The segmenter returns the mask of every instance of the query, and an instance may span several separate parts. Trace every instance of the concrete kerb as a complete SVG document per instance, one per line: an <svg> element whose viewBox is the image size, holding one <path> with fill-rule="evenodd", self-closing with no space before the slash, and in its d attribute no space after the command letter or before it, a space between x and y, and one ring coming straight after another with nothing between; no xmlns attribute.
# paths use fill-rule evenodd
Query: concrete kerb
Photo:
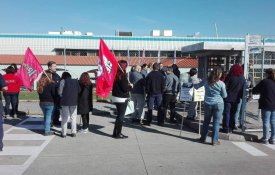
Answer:
<svg viewBox="0 0 275 175"><path fill-rule="evenodd" d="M233 133L229 134L223 133L220 132L219 137L219 139L233 141L239 141L243 142L247 140L246 139L243 135ZM188 127L197 132L199 132L199 125L198 121L187 120L184 116L183 124ZM178 118L181 122L183 116L177 113ZM212 131L209 131L209 136L212 136ZM202 122L201 124L201 131L202 129Z"/></svg>

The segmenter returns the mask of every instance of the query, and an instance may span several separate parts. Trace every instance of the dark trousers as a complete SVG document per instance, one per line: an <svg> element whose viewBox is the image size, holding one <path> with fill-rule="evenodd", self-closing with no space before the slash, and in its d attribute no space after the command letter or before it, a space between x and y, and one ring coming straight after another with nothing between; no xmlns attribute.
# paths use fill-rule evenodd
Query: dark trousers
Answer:
<svg viewBox="0 0 275 175"><path fill-rule="evenodd" d="M120 134L121 134L123 122L125 116L125 112L127 107L127 102L123 102L125 103L115 103L117 110L117 115L114 128L113 135L115 137L119 135Z"/></svg>
<svg viewBox="0 0 275 175"><path fill-rule="evenodd" d="M155 104L158 111L158 122L161 122L162 118L162 108L161 110L162 104L162 94L158 94L156 95L149 95L148 97L147 104L148 108L147 119L148 124L150 124L152 120L152 112L153 110Z"/></svg>
<svg viewBox="0 0 275 175"><path fill-rule="evenodd" d="M10 115L12 116L16 114L17 114L16 108L18 101L18 93L3 93L5 100L6 104L5 105L5 111L6 115ZM12 107L12 111L10 111L10 103Z"/></svg>
<svg viewBox="0 0 275 175"><path fill-rule="evenodd" d="M2 101L0 98L0 151L2 151L3 147L3 138L4 134L3 125L3 116L4 114Z"/></svg>
<svg viewBox="0 0 275 175"><path fill-rule="evenodd" d="M82 121L83 125L82 127L83 129L87 129L89 126L89 113L87 114L81 114Z"/></svg>
<svg viewBox="0 0 275 175"><path fill-rule="evenodd" d="M170 94L164 94L163 97L163 104L162 102L163 107L162 105L163 110L162 112L163 114L160 122L162 122L163 123L166 118L167 114L167 110L169 106L170 108L170 120L173 120L174 118L175 107L176 101L176 95Z"/></svg>
<svg viewBox="0 0 275 175"><path fill-rule="evenodd" d="M223 122L222 121L223 131L227 133L232 131L234 129L235 125L235 115L237 108L238 103L237 105L237 103L225 102L224 105Z"/></svg>

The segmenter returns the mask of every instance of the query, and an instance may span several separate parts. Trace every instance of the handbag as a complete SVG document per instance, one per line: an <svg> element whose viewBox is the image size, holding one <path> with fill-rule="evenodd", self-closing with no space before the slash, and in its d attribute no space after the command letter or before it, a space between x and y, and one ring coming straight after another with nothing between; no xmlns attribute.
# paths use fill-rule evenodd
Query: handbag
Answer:
<svg viewBox="0 0 275 175"><path fill-rule="evenodd" d="M125 113L125 115L127 115L131 114L135 112L134 103L134 101L132 100L127 100L127 107Z"/></svg>

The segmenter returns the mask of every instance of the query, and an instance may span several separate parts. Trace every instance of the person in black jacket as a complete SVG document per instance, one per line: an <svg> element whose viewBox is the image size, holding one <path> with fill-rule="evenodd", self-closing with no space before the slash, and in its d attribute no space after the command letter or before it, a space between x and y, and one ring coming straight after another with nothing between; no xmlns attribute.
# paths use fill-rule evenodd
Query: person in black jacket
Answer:
<svg viewBox="0 0 275 175"><path fill-rule="evenodd" d="M117 111L117 115L113 132L113 137L115 138L124 139L122 138L127 138L129 137L121 133L122 129L123 122L127 106L127 102L129 97L129 92L131 88L131 86L128 80L128 77L126 71L128 65L126 60L121 60L118 62L119 66L114 82L112 92L112 102L116 105Z"/></svg>
<svg viewBox="0 0 275 175"><path fill-rule="evenodd" d="M52 74L51 73L47 71L46 74L44 72L41 77L37 83L37 90L39 97L40 102L39 104L41 109L42 109L44 117L44 135L46 136L53 135L53 132L50 131L50 126L52 114L54 107L54 100L56 93L54 81L50 78L52 78Z"/></svg>
<svg viewBox="0 0 275 175"><path fill-rule="evenodd" d="M267 69L266 72L266 79L262 80L257 86L252 89L252 93L255 94L260 94L259 105L259 109L261 109L263 128L263 134L262 143L264 144L268 144L268 140L270 144L275 144L275 69ZM269 140L269 127L271 124L271 136Z"/></svg>
<svg viewBox="0 0 275 175"><path fill-rule="evenodd" d="M60 117L60 97L57 95L56 95L54 101L54 107L52 115L52 124L58 126L60 126L59 115ZM47 64L48 68L47 72L48 71L52 73L52 80L54 81L56 89L56 94L57 94L58 89L60 81L60 77L56 72L57 66L56 62L52 61L49 61Z"/></svg>
<svg viewBox="0 0 275 175"><path fill-rule="evenodd" d="M6 85L5 81L2 76L2 74L0 74L0 151L4 150L3 149L3 138L4 134L3 125L3 119L4 115L3 117L4 111L2 101L2 96L1 91L6 90L8 89Z"/></svg>
<svg viewBox="0 0 275 175"><path fill-rule="evenodd" d="M80 86L77 79L72 79L70 73L68 72L63 72L62 76L62 80L60 81L60 85L58 91L58 93L60 97L60 101L62 117L61 125L62 127L62 137L65 138L67 134L67 124L70 117L71 123L71 129L72 137L76 137L76 127L77 109L78 99L78 95L80 92Z"/></svg>
<svg viewBox="0 0 275 175"><path fill-rule="evenodd" d="M228 76L226 77L225 82L227 92L228 96L224 99L224 103L225 107L224 106L223 126L223 130L225 133L229 133L236 129L235 126L235 114L237 110L237 107L243 95L243 88L245 83L245 79L243 74L243 70L241 66L238 64L234 64L231 68Z"/></svg>
<svg viewBox="0 0 275 175"><path fill-rule="evenodd" d="M147 103L148 109L146 125L150 126L152 119L152 111L154 108L154 106L155 104L158 110L158 121L160 121L161 121L162 116L161 109L162 99L162 95L164 91L165 85L165 80L163 74L158 70L160 70L159 63L154 63L153 66L153 71L152 71L147 75L146 80L146 85L145 89L147 94ZM161 125L161 122L157 123Z"/></svg>
<svg viewBox="0 0 275 175"><path fill-rule="evenodd" d="M80 87L81 89L78 98L77 112L81 115L82 121L83 122L82 129L78 132L82 133L86 133L88 132L89 122L89 112L92 111L93 107L93 88L92 83L91 83L89 74L87 72L83 72L85 73L82 73L79 80Z"/></svg>

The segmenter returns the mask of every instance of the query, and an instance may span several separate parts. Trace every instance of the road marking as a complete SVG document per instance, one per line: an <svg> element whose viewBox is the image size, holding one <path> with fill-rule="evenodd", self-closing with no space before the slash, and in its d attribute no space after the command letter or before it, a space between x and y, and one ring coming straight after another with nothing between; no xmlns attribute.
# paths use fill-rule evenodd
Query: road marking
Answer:
<svg viewBox="0 0 275 175"><path fill-rule="evenodd" d="M44 129L44 125L18 125L17 128L13 128L16 129L20 129L35 130L43 130Z"/></svg>
<svg viewBox="0 0 275 175"><path fill-rule="evenodd" d="M54 137L55 136L44 136L40 134L36 133L32 134L22 134L24 133L16 134L9 134L9 132L14 131L21 131L34 129L39 130L44 130L44 125L24 125L25 122L34 121L44 121L43 117L29 117L15 126L12 127L5 131L4 140L22 140L20 141L29 140L36 140L43 141L43 143L39 146L5 146L2 152L0 152L0 156L5 155L3 156L11 155L9 156L14 156L25 155L30 157L22 164L20 165L0 165L0 175L19 175L23 174L26 170L34 161L39 155L42 151Z"/></svg>
<svg viewBox="0 0 275 175"><path fill-rule="evenodd" d="M269 144L265 146L267 146L267 147L273 150L275 150L275 145L274 144L270 145L272 144Z"/></svg>
<svg viewBox="0 0 275 175"><path fill-rule="evenodd" d="M232 143L240 148L253 156L267 156L267 154L250 145L244 142L232 142Z"/></svg>

